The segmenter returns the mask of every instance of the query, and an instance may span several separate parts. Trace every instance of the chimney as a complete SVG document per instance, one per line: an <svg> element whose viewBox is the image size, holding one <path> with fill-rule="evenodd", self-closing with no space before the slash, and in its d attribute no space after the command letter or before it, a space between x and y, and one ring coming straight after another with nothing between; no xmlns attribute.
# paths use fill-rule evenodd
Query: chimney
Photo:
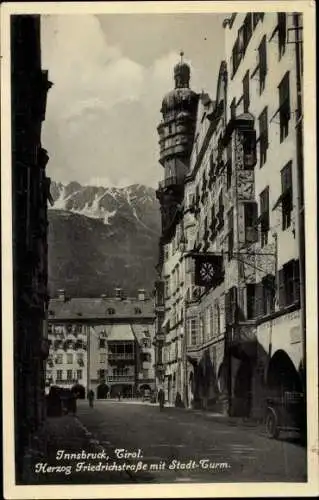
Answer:
<svg viewBox="0 0 319 500"><path fill-rule="evenodd" d="M64 289L60 289L59 291L58 289L58 299L64 302L66 298L65 294L65 290Z"/></svg>
<svg viewBox="0 0 319 500"><path fill-rule="evenodd" d="M115 297L117 300L121 300L122 298L122 288L115 288Z"/></svg>
<svg viewBox="0 0 319 500"><path fill-rule="evenodd" d="M139 289L138 292L138 300L141 301L145 301L146 297L146 294L145 289Z"/></svg>

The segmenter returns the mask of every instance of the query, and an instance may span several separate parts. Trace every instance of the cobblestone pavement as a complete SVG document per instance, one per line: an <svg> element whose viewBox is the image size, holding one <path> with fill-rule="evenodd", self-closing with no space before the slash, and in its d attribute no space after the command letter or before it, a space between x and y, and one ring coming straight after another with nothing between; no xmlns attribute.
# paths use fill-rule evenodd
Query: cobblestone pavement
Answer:
<svg viewBox="0 0 319 500"><path fill-rule="evenodd" d="M32 444L32 448L26 458L25 471L25 484L94 484L208 482L299 482L306 481L306 450L295 442L284 440L270 440L265 435L262 427L251 428L249 423L243 425L209 412L205 413L172 408L166 408L160 413L158 406L147 404L129 404L125 402L105 401L96 401L93 410L86 401L79 401L77 415L46 419L46 423ZM115 463L130 469L131 465L139 463L147 467L146 471L83 470L83 465L93 466ZM123 449L141 454L138 458L130 457L116 458L116 449ZM66 453L84 453L81 457L57 459L62 449ZM96 453L88 459L83 457L86 453ZM75 471L78 463L82 463L81 470ZM49 470L48 467L61 467L57 470ZM151 469L154 464L158 465L158 470Z"/></svg>
<svg viewBox="0 0 319 500"><path fill-rule="evenodd" d="M195 412L181 409L166 408L161 413L157 405L128 404L124 402L99 401L92 410L85 402L81 402L78 409L79 418L101 444L103 446L114 449L123 447L130 452L141 448L143 455L143 462L148 464L165 462L165 469L149 473L152 482L228 482L259 481L301 482L306 480L306 449L299 445L298 441L291 439L270 440L265 436L263 427L254 425L248 422L242 424L212 413ZM229 467L220 466L214 469L206 469L202 467L191 469L178 468L178 461L188 465L192 460L198 463L203 458L214 464L228 464ZM177 468L172 470L167 467L174 459Z"/></svg>

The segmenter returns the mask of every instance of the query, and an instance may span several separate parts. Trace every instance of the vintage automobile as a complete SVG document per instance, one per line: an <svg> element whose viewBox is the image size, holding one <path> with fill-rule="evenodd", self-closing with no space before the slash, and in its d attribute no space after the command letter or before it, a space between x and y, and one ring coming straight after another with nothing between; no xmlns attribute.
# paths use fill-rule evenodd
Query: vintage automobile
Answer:
<svg viewBox="0 0 319 500"><path fill-rule="evenodd" d="M279 437L280 432L297 432L304 436L306 429L306 420L305 401L304 394L299 392L286 391L280 396L275 396L267 398L265 421L266 432L269 437L275 439Z"/></svg>

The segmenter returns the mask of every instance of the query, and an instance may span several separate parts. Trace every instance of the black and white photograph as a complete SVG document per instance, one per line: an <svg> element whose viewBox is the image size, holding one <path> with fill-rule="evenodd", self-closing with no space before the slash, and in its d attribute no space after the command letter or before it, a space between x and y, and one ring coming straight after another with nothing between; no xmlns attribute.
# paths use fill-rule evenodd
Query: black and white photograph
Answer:
<svg viewBox="0 0 319 500"><path fill-rule="evenodd" d="M3 409L4 498L83 498L303 496L318 495L318 374L315 97L315 5L311 2L182 2L4 3L1 12L2 213Z"/></svg>

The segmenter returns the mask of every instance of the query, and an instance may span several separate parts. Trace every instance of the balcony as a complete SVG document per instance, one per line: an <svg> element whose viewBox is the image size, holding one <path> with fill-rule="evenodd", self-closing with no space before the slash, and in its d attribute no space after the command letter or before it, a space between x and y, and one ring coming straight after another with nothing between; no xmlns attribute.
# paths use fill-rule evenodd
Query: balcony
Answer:
<svg viewBox="0 0 319 500"><path fill-rule="evenodd" d="M177 176L171 176L160 181L159 184L159 189L162 190L163 190L169 187L178 185L179 183Z"/></svg>
<svg viewBox="0 0 319 500"><path fill-rule="evenodd" d="M106 379L107 382L113 383L117 382L118 383L130 382L134 382L135 378L133 375L113 375L111 376L107 376Z"/></svg>
<svg viewBox="0 0 319 500"><path fill-rule="evenodd" d="M111 361L122 361L120 360L134 361L135 357L135 354L133 353L115 353L109 352L108 355L108 360Z"/></svg>

